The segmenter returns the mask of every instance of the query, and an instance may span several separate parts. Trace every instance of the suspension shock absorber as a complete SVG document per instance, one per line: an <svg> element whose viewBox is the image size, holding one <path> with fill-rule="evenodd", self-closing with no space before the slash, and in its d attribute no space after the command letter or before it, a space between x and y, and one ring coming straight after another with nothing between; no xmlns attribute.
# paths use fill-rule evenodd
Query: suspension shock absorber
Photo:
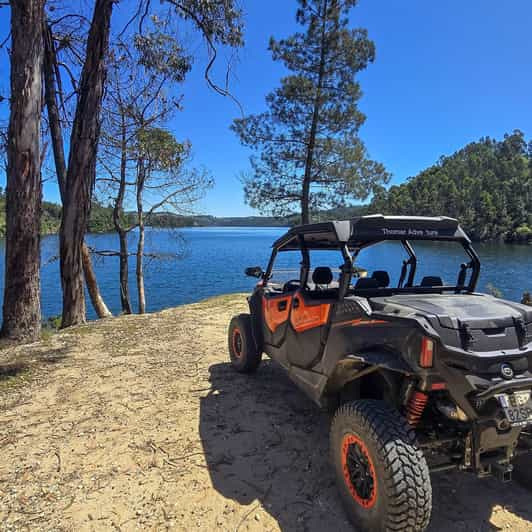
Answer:
<svg viewBox="0 0 532 532"><path fill-rule="evenodd" d="M406 408L406 417L407 421L413 428L418 426L428 401L428 395L425 393L418 390L414 390L411 395L408 401Z"/></svg>

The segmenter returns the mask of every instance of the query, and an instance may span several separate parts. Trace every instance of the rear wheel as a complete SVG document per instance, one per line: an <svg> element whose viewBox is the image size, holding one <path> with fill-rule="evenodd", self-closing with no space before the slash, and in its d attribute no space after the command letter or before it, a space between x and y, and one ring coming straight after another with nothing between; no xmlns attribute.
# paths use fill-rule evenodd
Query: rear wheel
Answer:
<svg viewBox="0 0 532 532"><path fill-rule="evenodd" d="M232 318L229 328L228 343L230 357L232 366L239 372L246 373L254 372L258 367L261 361L261 353L256 345L252 334L251 319L250 315L246 314L241 314Z"/></svg>
<svg viewBox="0 0 532 532"><path fill-rule="evenodd" d="M350 519L357 529L368 531L424 531L429 524L432 505L432 495L429 472L423 453L416 445L414 433L400 414L382 401L363 400L345 404L337 410L332 423L330 448L338 487Z"/></svg>

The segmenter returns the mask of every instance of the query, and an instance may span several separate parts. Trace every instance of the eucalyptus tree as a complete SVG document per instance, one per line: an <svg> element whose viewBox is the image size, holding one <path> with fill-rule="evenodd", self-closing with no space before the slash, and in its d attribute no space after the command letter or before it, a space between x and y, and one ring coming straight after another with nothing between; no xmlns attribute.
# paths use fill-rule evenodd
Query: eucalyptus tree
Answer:
<svg viewBox="0 0 532 532"><path fill-rule="evenodd" d="M298 0L299 7L295 18L304 30L279 41L272 38L269 47L274 60L282 62L291 73L281 80L281 86L266 96L268 111L236 120L232 127L245 145L259 153L251 157L252 173L243 178L247 203L261 211L275 215L287 215L298 209L303 223L309 223L312 210L343 206L350 199L366 199L375 187L386 182L389 177L382 164L368 159L366 148L357 134L366 118L357 106L362 94L356 75L375 59L375 47L364 29L350 29L348 18L349 12L356 4L357 0Z"/></svg>
<svg viewBox="0 0 532 532"><path fill-rule="evenodd" d="M113 205L113 224L119 239L119 265L120 295L122 311L129 314L132 310L129 289L129 262L128 235L142 223L141 232L144 239L143 217L139 217L133 222L125 213L125 208L133 203L142 204L144 179L140 179L139 151L145 132L164 123L179 106L179 97L169 95L168 87L183 82L191 66L191 59L180 45L163 31L165 25L156 21L144 35L135 35L133 48L123 42L116 43L110 55L110 78L105 103L105 117L101 151L99 157L100 174L98 182L98 194Z"/></svg>
<svg viewBox="0 0 532 532"><path fill-rule="evenodd" d="M132 4L131 16L121 28L112 28L111 19L116 6L126 6L114 0L95 0L89 4L90 14L85 13L86 7L56 0L45 2L49 21L45 22L43 0L0 1L0 7L10 4L12 17L11 50L11 115L8 152L8 242L6 248L6 287L4 301L4 334L13 337L35 338L40 326L39 293L39 230L41 183L40 167L42 160L38 136L42 106L41 75L43 48L47 49L44 74L50 131L63 207L60 234L60 264L63 295L62 327L85 322L84 271L90 288L96 281L90 277L90 260L84 242L95 181L96 161L100 139L102 102L107 83L107 67L111 42L117 39L146 39L147 22L161 17L172 22L168 37L175 39L180 32L179 21L204 37L208 53L205 77L211 88L224 95L230 95L227 85L216 84L211 75L220 46L235 49L243 44L241 11L234 0L163 0L157 3L150 0L140 0ZM66 100L71 111L68 120L62 120L58 109L67 107ZM63 150L63 127L68 138L68 157ZM66 73L71 92L68 96L61 76ZM74 27L61 33L57 28L70 24Z"/></svg>
<svg viewBox="0 0 532 532"><path fill-rule="evenodd" d="M143 127L138 133L134 149L136 164L135 189L138 238L136 256L136 276L138 296L139 313L144 313L146 308L143 265L145 238L145 220L156 214L159 209L170 209L173 213L190 214L196 203L212 185L212 180L207 172L189 167L191 146L188 142L178 142L172 133L162 128L154 127Z"/></svg>
<svg viewBox="0 0 532 532"><path fill-rule="evenodd" d="M167 0L157 3L147 0L135 1L132 16L119 31L111 32L111 17L115 0L95 0L93 14L88 29L88 35L82 56L71 48L71 34L66 35L60 46L73 52L74 57L81 63L80 81L76 80L76 73L63 62L59 63L69 74L77 97L71 132L66 177L65 197L60 234L60 259L63 296L62 327L85 322L85 308L83 288L83 242L88 220L95 179L96 159L100 137L101 105L106 83L106 59L109 53L110 36L118 38L143 38L147 20L160 17L173 20L174 26L170 38L177 35L176 20L186 21L205 39L209 56L205 72L206 81L219 93L229 95L228 86L220 86L211 78L211 72L217 56L217 46L226 46L234 48L242 45L242 14L234 0ZM78 12L65 14L62 18L73 16L85 21Z"/></svg>
<svg viewBox="0 0 532 532"><path fill-rule="evenodd" d="M188 142L180 142L166 129L157 126L155 122L142 119L133 134L124 135L134 129L130 123L123 131L115 145L106 140L106 148L100 164L105 171L99 181L99 194L114 203L114 220L120 243L119 252L105 251L105 255L118 255L120 259L120 287L122 308L125 313L132 313L128 279L129 257L135 256L136 280L138 299L138 312L144 314L146 307L146 298L144 286L144 257L161 258L161 254L145 253L145 225L162 210L178 214L191 214L197 202L212 185L212 180L206 171L190 167L191 147ZM129 252L127 236L134 230L138 236L135 252ZM125 117L131 117L132 107L122 107ZM134 216L125 212L125 206L130 206L134 211Z"/></svg>
<svg viewBox="0 0 532 532"><path fill-rule="evenodd" d="M67 118L61 114L58 93L58 86L62 86L53 31L51 22L47 20L44 30L44 58L43 69L45 103L47 112L49 135L51 139L55 170L62 204L67 203L67 164L65 158L63 131L63 123ZM100 292L93 266L88 246L83 242L81 249L82 262L85 282L93 306L99 318L109 317L111 314Z"/></svg>
<svg viewBox="0 0 532 532"><path fill-rule="evenodd" d="M40 287L40 225L41 203L41 148L40 135L42 96L42 32L44 17L44 0L14 0L9 3L11 10L10 97L10 113L7 144L6 244L5 259L5 277L2 336L19 341L32 341L39 339L41 326Z"/></svg>
<svg viewBox="0 0 532 532"><path fill-rule="evenodd" d="M89 215L95 178L96 160L100 133L101 119L100 114L106 79L106 56L108 52L111 22L114 0L95 0L92 18L90 23L81 73L76 92L77 96L74 118L71 129L60 235L60 264L63 295L62 328L85 322L86 316L84 292L83 259L82 251Z"/></svg>

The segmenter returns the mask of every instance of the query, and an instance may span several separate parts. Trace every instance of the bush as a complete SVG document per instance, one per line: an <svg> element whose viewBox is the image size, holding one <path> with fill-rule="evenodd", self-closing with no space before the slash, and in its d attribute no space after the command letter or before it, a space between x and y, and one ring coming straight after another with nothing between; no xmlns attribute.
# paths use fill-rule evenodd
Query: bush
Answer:
<svg viewBox="0 0 532 532"><path fill-rule="evenodd" d="M532 228L530 228L527 224L523 224L521 225L515 229L515 237L517 241L523 241L521 242L532 240Z"/></svg>

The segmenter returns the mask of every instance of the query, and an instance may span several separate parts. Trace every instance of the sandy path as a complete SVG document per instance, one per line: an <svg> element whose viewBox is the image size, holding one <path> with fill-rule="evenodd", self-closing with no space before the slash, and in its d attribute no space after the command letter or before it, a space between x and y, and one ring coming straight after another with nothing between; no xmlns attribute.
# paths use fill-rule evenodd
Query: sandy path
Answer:
<svg viewBox="0 0 532 532"><path fill-rule="evenodd" d="M226 328L231 314L245 309L244 296L227 296L147 316L123 317L58 334L38 345L1 352L0 357L48 361L32 371L29 384L20 387L0 384L0 530L222 530L226 531L299 530L341 532L351 530L339 504L327 458L328 415L320 412L289 382L275 365L267 361L253 378L233 373L226 362ZM435 505L431 530L532 530L532 494L513 484L503 486L494 480L480 481L466 474L444 474L433 477Z"/></svg>

